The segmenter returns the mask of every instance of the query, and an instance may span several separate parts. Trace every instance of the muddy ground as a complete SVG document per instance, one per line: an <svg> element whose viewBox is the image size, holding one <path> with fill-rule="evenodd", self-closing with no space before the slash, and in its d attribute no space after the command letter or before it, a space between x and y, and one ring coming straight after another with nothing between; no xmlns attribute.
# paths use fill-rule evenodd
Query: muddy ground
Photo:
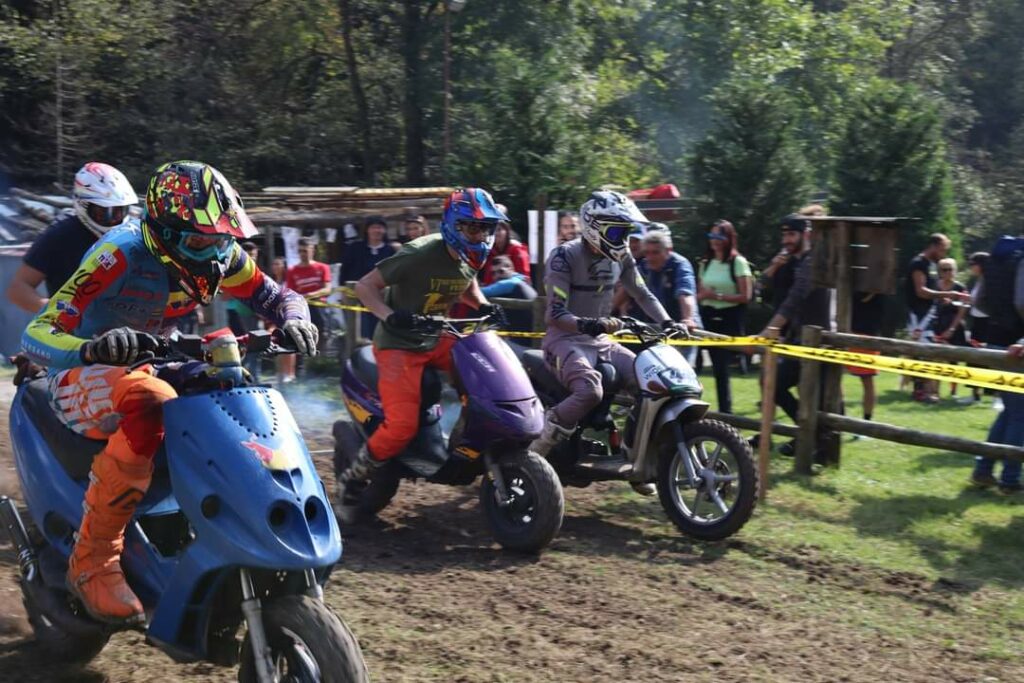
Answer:
<svg viewBox="0 0 1024 683"><path fill-rule="evenodd" d="M567 514L561 535L541 558L507 555L491 543L479 513L476 490L405 484L394 504L372 525L345 531L345 556L327 591L327 600L359 636L374 681L851 681L1024 681L1024 668L1015 660L985 656L983 629L973 639L948 639L946 626L968 613L980 594L952 583L835 560L812 547L785 548L743 534L719 546L690 543L666 525L656 504L633 496L624 486L612 484L567 490ZM15 582L15 557L5 538L0 540L0 681L113 681L234 680L235 671L204 664L179 665L144 643L140 633L119 633L88 668L73 673L42 661L32 643ZM0 434L0 486L16 492L5 422ZM327 422L308 425L311 448L328 447Z"/></svg>

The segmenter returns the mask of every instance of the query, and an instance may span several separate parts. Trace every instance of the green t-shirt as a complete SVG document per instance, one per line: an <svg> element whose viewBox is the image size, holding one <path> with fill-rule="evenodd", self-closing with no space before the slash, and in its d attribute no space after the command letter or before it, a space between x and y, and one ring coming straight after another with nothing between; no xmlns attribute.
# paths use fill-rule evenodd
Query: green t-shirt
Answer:
<svg viewBox="0 0 1024 683"><path fill-rule="evenodd" d="M732 264L714 259L702 263L699 277L702 285L725 295L739 294L737 284L733 279L733 274L737 280L742 277L752 277L752 272L748 262L743 256L737 255ZM700 303L702 305L718 309L728 308L740 305L736 303L711 299L707 299Z"/></svg>
<svg viewBox="0 0 1024 683"><path fill-rule="evenodd" d="M452 259L440 233L422 237L405 244L398 253L380 262L376 266L388 287L385 294L385 302L394 310L405 310L424 315L445 315L453 303L457 301L476 276L476 272L463 261ZM427 337L404 330L396 330L383 322L377 325L373 340L375 347L383 349L427 350L436 346L437 337Z"/></svg>

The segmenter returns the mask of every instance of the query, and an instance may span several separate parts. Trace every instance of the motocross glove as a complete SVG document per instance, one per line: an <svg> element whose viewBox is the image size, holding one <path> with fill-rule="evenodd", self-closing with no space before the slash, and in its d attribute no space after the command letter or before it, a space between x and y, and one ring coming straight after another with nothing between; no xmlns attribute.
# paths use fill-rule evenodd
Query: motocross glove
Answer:
<svg viewBox="0 0 1024 683"><path fill-rule="evenodd" d="M293 343L297 352L306 356L317 356L319 332L317 327L308 320L288 320L282 326L283 331L289 336Z"/></svg>
<svg viewBox="0 0 1024 683"><path fill-rule="evenodd" d="M152 335L125 327L121 327L107 331L82 346L80 352L83 361L87 364L97 364L117 366L127 366L136 363L144 353L156 351L160 346L160 340Z"/></svg>
<svg viewBox="0 0 1024 683"><path fill-rule="evenodd" d="M497 304L489 303L484 303L476 311L481 315L489 319L489 321L495 323L499 328L504 328L508 327L508 320L503 307Z"/></svg>
<svg viewBox="0 0 1024 683"><path fill-rule="evenodd" d="M577 318L577 328L579 332L595 337L604 334L613 333L622 329L623 323L615 318L604 317L600 318Z"/></svg>
<svg viewBox="0 0 1024 683"><path fill-rule="evenodd" d="M417 314L403 310L394 310L384 322L395 329L414 331L422 333L430 333L440 329L440 323L430 317Z"/></svg>
<svg viewBox="0 0 1024 683"><path fill-rule="evenodd" d="M682 323L670 319L661 322L661 329L665 332L670 334L675 332L675 337L681 339L690 339L689 329Z"/></svg>

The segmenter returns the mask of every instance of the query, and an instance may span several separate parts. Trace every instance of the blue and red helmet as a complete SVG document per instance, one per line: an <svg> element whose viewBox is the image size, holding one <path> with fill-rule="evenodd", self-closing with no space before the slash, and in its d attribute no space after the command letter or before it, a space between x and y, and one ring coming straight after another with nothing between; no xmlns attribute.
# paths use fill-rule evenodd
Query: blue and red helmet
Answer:
<svg viewBox="0 0 1024 683"><path fill-rule="evenodd" d="M441 234L446 244L450 247L473 269L479 270L483 267L494 241L494 232L499 221L508 221L508 217L498 208L490 194L485 190L478 188L457 189L445 200L441 224ZM477 242L472 241L469 237L470 232L477 234L482 231L486 236L484 240Z"/></svg>

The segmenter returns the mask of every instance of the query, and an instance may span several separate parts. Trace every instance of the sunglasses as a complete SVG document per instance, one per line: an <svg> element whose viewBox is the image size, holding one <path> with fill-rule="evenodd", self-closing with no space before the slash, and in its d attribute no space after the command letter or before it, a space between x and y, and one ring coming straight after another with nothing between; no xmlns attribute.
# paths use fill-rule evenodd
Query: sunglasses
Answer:
<svg viewBox="0 0 1024 683"><path fill-rule="evenodd" d="M955 272L955 268L945 267L941 267L943 268L939 268L939 272Z"/></svg>
<svg viewBox="0 0 1024 683"><path fill-rule="evenodd" d="M712 233L710 232L706 234L707 239L717 241L727 241L728 238L724 235L719 233Z"/></svg>

